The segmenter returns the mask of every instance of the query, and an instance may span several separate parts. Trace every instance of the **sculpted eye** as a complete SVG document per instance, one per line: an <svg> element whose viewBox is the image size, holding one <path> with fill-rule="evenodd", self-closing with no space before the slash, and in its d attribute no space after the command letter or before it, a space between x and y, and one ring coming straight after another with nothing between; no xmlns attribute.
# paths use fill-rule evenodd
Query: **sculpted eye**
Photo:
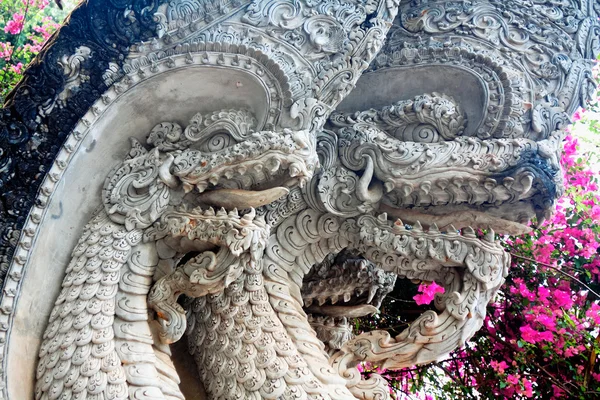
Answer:
<svg viewBox="0 0 600 400"><path fill-rule="evenodd" d="M410 126L403 130L399 129L393 132L393 136L403 141L415 142L424 143L435 143L440 141L440 136L438 131L433 125L423 124L419 124L417 125Z"/></svg>
<svg viewBox="0 0 600 400"><path fill-rule="evenodd" d="M225 131L219 131L214 133L199 144L198 147L199 150L205 152L216 152L232 146L238 142L233 138L229 132Z"/></svg>

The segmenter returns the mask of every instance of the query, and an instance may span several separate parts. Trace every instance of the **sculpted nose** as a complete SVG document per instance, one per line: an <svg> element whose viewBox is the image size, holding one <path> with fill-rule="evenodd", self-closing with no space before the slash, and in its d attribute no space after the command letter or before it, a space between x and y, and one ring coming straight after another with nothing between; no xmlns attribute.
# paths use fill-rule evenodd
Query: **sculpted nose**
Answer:
<svg viewBox="0 0 600 400"><path fill-rule="evenodd" d="M359 180L357 184L356 194L359 200L367 203L374 204L379 202L383 196L383 187L381 182L374 178L374 161L370 155L364 154L363 156L366 160L366 165L365 170L362 176Z"/></svg>

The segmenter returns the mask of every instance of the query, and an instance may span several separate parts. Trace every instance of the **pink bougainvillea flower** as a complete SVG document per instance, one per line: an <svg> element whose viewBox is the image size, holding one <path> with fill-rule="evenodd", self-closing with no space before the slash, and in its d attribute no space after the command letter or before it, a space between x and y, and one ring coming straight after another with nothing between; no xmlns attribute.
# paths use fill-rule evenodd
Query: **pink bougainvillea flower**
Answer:
<svg viewBox="0 0 600 400"><path fill-rule="evenodd" d="M56 23L51 16L47 16L42 19L42 25L33 27L33 30L41 34L43 42L45 42L60 26L60 24Z"/></svg>
<svg viewBox="0 0 600 400"><path fill-rule="evenodd" d="M19 34L23 28L24 22L24 14L14 13L12 19L7 22L5 27L4 28L5 33L9 33L13 35Z"/></svg>
<svg viewBox="0 0 600 400"><path fill-rule="evenodd" d="M515 385L519 383L519 375L509 374L507 377L506 381L511 384Z"/></svg>
<svg viewBox="0 0 600 400"><path fill-rule="evenodd" d="M0 42L0 58L9 61L13 52L13 47L10 42Z"/></svg>
<svg viewBox="0 0 600 400"><path fill-rule="evenodd" d="M592 303L590 308L586 311L586 317L592 319L593 321L596 325L600 325L600 306L596 303Z"/></svg>
<svg viewBox="0 0 600 400"><path fill-rule="evenodd" d="M14 65L11 66L11 70L17 74L21 74L22 72L23 65L20 61L18 64Z"/></svg>
<svg viewBox="0 0 600 400"><path fill-rule="evenodd" d="M418 289L419 293L413 297L418 305L430 304L434 300L435 294L440 293L444 293L445 289L434 282L432 282L428 284L421 283Z"/></svg>
<svg viewBox="0 0 600 400"><path fill-rule="evenodd" d="M533 388L532 384L528 379L524 378L522 380L523 387L524 389L522 393L524 395L528 398L534 397L533 396Z"/></svg>
<svg viewBox="0 0 600 400"><path fill-rule="evenodd" d="M23 5L27 7L28 6L34 7L40 10L42 10L48 6L49 2L49 0L21 0L23 1Z"/></svg>

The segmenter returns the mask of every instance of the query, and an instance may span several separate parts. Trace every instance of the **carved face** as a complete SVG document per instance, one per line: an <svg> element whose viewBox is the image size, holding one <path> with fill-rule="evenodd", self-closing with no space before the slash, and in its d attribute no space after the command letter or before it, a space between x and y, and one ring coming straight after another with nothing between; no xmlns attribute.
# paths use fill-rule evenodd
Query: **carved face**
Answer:
<svg viewBox="0 0 600 400"><path fill-rule="evenodd" d="M310 42L318 52L333 53L338 53L342 51L343 47L347 40L346 34L341 26L334 18L323 16L315 16L307 20L304 25L304 30L308 33Z"/></svg>

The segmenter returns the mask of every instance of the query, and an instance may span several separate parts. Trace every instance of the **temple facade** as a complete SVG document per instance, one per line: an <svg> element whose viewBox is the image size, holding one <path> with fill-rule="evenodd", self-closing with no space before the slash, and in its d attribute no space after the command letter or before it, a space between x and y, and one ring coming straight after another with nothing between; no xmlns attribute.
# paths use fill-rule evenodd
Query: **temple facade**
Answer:
<svg viewBox="0 0 600 400"><path fill-rule="evenodd" d="M591 69L600 49L599 1L589 0L87 0L75 10L34 61L0 112L0 400L242 399L388 399L390 391L382 376L362 377L356 365L365 360L392 370L439 360L466 343L482 325L488 305L504 281L511 259L496 240L496 234L522 235L551 215L563 188L559 162L564 132L572 114L596 92ZM426 311L396 337L383 330L355 334L352 319L377 313L382 301L400 279L437 283L446 290L435 298L435 310Z"/></svg>

